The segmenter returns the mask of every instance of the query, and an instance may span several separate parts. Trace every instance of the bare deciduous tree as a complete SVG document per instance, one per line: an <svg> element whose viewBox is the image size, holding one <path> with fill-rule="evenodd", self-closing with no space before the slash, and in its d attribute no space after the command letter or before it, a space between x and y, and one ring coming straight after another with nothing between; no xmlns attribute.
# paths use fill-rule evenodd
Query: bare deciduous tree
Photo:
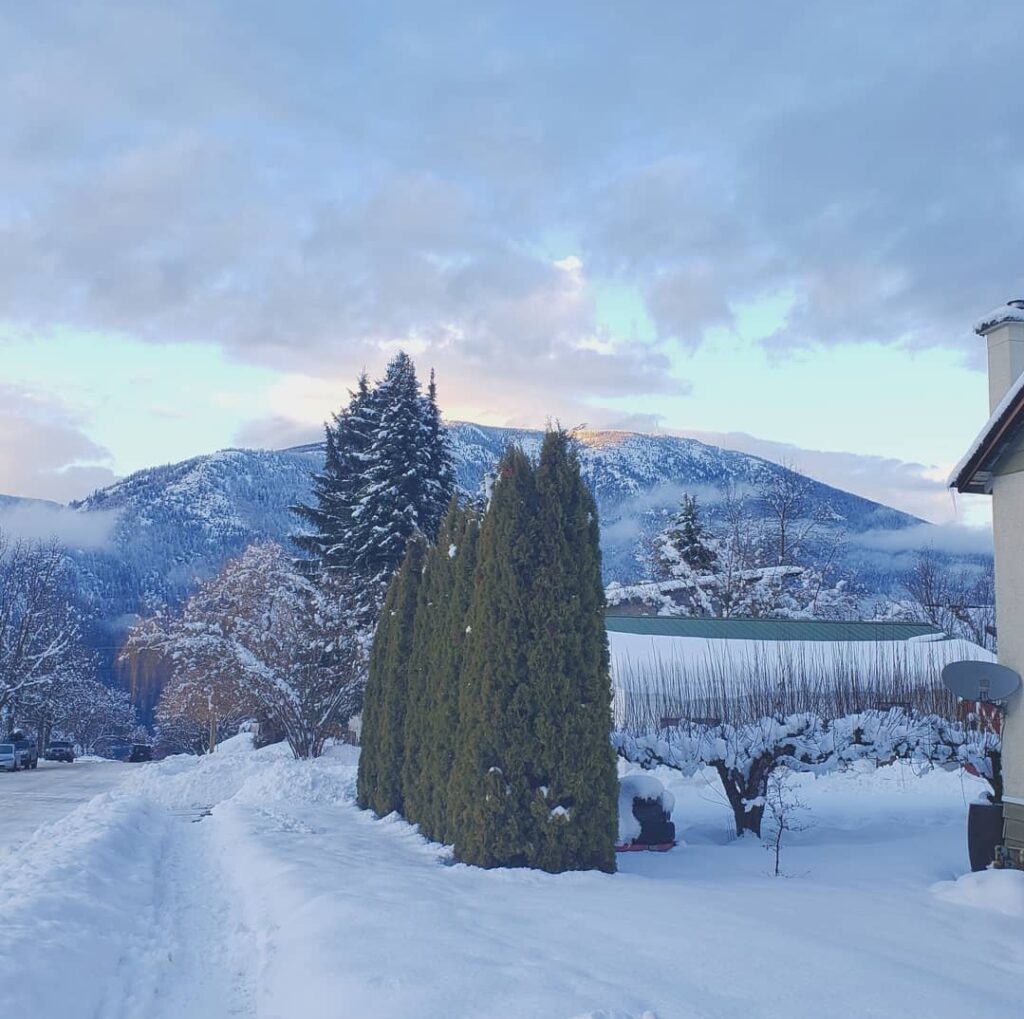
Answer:
<svg viewBox="0 0 1024 1019"><path fill-rule="evenodd" d="M308 577L297 569L281 547L268 542L254 544L196 591L176 617L155 617L136 626L128 645L161 651L173 663L174 673L163 696L160 712L165 719L176 713L192 719L205 716L210 726L210 744L215 743L218 722L230 716L263 717L282 730L297 758L319 756L328 737L339 732L360 706L366 666L365 634L352 610L355 602L343 576Z"/></svg>
<svg viewBox="0 0 1024 1019"><path fill-rule="evenodd" d="M995 650L996 639L995 620L995 589L993 564L989 562L979 569L944 563L934 548L926 548L917 554L913 568L904 583L913 601L910 613L926 620L951 636L962 637L990 650Z"/></svg>
<svg viewBox="0 0 1024 1019"><path fill-rule="evenodd" d="M788 832L798 832L806 830L810 825L802 819L806 816L807 808L795 787L793 773L787 769L776 769L771 773L766 788L765 803L769 817L769 839L765 846L774 856L774 876L780 876L781 851L784 835Z"/></svg>
<svg viewBox="0 0 1024 1019"><path fill-rule="evenodd" d="M55 544L10 543L0 532L0 733L10 731L22 704L39 697L67 671L69 665L82 651L82 620L73 599L68 564L63 551Z"/></svg>

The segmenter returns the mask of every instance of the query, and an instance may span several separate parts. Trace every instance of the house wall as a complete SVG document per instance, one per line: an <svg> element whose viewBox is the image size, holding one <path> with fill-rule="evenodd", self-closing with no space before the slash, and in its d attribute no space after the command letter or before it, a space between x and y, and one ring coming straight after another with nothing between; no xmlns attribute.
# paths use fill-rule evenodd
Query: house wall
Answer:
<svg viewBox="0 0 1024 1019"><path fill-rule="evenodd" d="M995 553L998 658L1001 663L1024 675L1024 541L1024 469L1020 466L1022 459L1019 449L1015 455L1004 460L1004 473L997 474L993 484L993 522ZM1024 698L1019 690L1007 703L1003 742L1003 761L1006 803L1007 845L1024 849Z"/></svg>

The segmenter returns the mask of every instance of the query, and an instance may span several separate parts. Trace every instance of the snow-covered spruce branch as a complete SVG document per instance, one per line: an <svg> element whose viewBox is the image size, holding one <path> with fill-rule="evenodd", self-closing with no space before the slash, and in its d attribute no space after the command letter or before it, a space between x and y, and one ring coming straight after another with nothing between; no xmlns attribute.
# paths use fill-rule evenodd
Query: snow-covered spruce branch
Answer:
<svg viewBox="0 0 1024 1019"><path fill-rule="evenodd" d="M969 765L991 782L997 796L1000 792L999 761L1000 743L998 735L939 717L895 710L861 712L830 720L808 713L763 718L743 725L685 723L642 736L616 731L611 740L621 757L644 768L667 766L690 776L706 766L716 769L733 812L738 836L748 831L760 835L768 779L778 766L819 774L867 759L883 765L902 759L924 768Z"/></svg>

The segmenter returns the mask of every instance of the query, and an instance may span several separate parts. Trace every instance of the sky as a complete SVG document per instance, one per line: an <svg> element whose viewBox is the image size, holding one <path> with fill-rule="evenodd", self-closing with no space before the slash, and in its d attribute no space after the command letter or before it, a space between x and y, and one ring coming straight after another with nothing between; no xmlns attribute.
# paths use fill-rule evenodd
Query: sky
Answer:
<svg viewBox="0 0 1024 1019"><path fill-rule="evenodd" d="M985 499L953 501L943 481L987 417L984 347L971 323L1024 291L1024 96L1019 77L1024 5L998 2L772 3L395 3L37 0L0 5L0 494L68 500L134 470L233 445L280 447L312 439L363 368L377 376L397 349L409 350L423 373L434 367L446 416L488 424L565 424L685 434L788 462L823 480L942 523L985 524Z"/></svg>

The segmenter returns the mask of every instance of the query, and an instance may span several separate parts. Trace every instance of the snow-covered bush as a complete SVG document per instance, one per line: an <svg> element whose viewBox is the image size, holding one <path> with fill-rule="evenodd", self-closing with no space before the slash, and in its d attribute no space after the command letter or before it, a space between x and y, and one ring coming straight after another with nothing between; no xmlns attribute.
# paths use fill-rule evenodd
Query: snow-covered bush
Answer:
<svg viewBox="0 0 1024 1019"><path fill-rule="evenodd" d="M882 765L905 759L920 767L957 767L968 764L989 781L996 780L1000 738L994 733L932 714L923 715L895 709L888 711L865 711L830 720L812 713L764 718L741 724L684 722L666 729L638 736L623 732L613 733L613 744L622 757L645 768L668 766L690 776L706 766L716 769L734 815L737 835L749 832L760 835L769 778L778 767L820 773L867 759Z"/></svg>

